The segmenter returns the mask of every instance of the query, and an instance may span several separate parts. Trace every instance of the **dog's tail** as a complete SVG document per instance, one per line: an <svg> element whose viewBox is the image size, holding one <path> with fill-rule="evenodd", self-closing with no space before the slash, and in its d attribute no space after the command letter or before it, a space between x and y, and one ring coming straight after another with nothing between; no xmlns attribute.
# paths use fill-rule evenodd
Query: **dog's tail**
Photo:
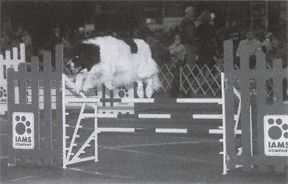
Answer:
<svg viewBox="0 0 288 184"><path fill-rule="evenodd" d="M159 73L155 74L152 76L152 87L153 91L159 91L162 87L162 85L159 78Z"/></svg>

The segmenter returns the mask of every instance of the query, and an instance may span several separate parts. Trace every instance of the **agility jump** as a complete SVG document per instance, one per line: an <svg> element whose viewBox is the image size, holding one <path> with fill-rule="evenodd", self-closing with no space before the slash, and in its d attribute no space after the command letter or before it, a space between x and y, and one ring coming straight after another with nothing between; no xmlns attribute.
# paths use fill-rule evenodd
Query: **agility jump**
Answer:
<svg viewBox="0 0 288 184"><path fill-rule="evenodd" d="M98 161L98 134L101 132L135 132L137 128L112 128L98 127L98 118L122 118L114 114L97 114L98 105L103 99L93 99L87 98L82 94L82 98L66 98L64 91L66 85L70 81L63 74L62 68L63 58L62 49L59 45L56 50L56 63L62 63L56 67L56 71L51 73L51 67L45 61L43 66L49 69L42 73L37 70L37 57L32 59L33 67L31 73L25 71L25 65L20 65L18 73L10 69L8 73L8 90L15 91L15 85L14 80L19 80L20 86L19 88L20 100L19 104L15 104L15 97L9 96L8 100L9 122L13 122L10 128L9 137L11 137L11 145L9 149L9 165L16 165L16 159L24 160L31 159L34 163L39 163L39 160L46 165L55 161L61 164L64 169L69 165L90 160ZM243 100L243 94L250 98L249 91L248 82L243 82L240 91L240 96L234 89L232 80L228 80L234 75L228 72L222 79L222 98L218 99L176 99L176 103L216 103L222 105L222 114L218 115L202 116L198 114L190 115L195 118L223 119L223 126L216 130L211 130L211 133L218 133L224 137L219 141L223 143L223 174L226 174L229 169L233 169L240 166L247 170L252 168L251 165L275 165L276 171L283 171L282 168L285 168L285 157L261 157L262 161L254 160L250 163L249 159L258 156L253 154L255 149L252 144L251 140L253 128L251 124L251 116L250 105L247 100ZM38 95L33 95L32 104L27 105L24 98L20 98L26 96L25 81L31 80L33 84L32 90L32 94L38 94L37 80L46 80L44 95L45 101L52 98L48 86L50 80L59 80L57 91L56 90L57 109L63 110L54 112L57 116L52 118L51 104L49 100L44 106L44 124L37 121L41 119L41 113L38 107ZM16 147L13 144L12 136L29 136L27 121L30 117L31 111L34 116L34 125L35 129L34 136L36 141L32 149L23 150ZM72 137L67 137L66 130L67 125L66 119L67 112L65 106L72 102L77 103L81 103L81 108ZM78 132L81 128L81 120L85 118L94 118L94 130L91 134L85 141L83 145L77 145L75 140L79 138ZM170 114L153 115L149 114L138 114L136 118L144 118L148 119L161 118L173 118ZM134 103L153 103L156 99L146 99L112 99L116 101L128 101ZM232 45L229 41L225 43L225 63L230 62L232 58L230 48ZM158 133L188 133L185 129L173 130L168 128L160 129L155 129ZM86 150L94 139L94 155L87 157L82 157ZM14 132L16 125L26 123L26 132L21 135ZM236 116L234 110L234 93L238 96L242 109L238 110ZM239 147L235 145L235 140L240 137L244 140L241 145L242 154L235 150ZM93 107L94 113L88 113L84 112L86 105ZM281 109L286 108L282 105L280 93L277 93L280 100L275 103L280 105ZM53 123L62 124L61 128L53 129ZM46 53L44 59L50 62L51 56ZM21 122L16 119L17 115L21 118L26 117L25 121ZM279 78L283 77L285 71L281 70ZM241 131L237 128L240 119L241 121ZM264 140L261 134L257 134L260 141ZM251 70L251 76L256 76L255 72ZM274 73L279 65L275 63ZM263 117L256 119L263 123ZM67 145L67 139L71 140L70 145ZM274 160L280 166L272 164ZM72 150L79 146L78 151ZM243 114L243 104L246 109ZM226 64L225 72L229 69ZM236 69L236 74L241 74ZM258 76L260 80L264 76ZM258 132L264 130L258 128ZM248 121L248 128L244 128L247 124ZM47 83L48 76L51 77ZM261 151L260 155L265 155ZM266 110L264 115L268 114ZM47 147L43 145L52 145ZM278 117L274 117L275 121ZM264 170L262 166L259 168ZM245 69L245 66L240 68ZM246 78L240 81L247 80Z"/></svg>
<svg viewBox="0 0 288 184"><path fill-rule="evenodd" d="M82 98L67 98L63 97L63 107L65 108L65 105L71 103L81 103L82 105L76 124L72 138L66 135L66 129L67 126L66 122L66 118L64 115L63 118L63 168L67 168L67 166L73 164L87 161L92 160L97 161L99 160L98 151L98 134L102 132L113 132L132 133L137 132L137 128L128 128L114 127L112 128L98 127L98 122L99 118L126 118L133 115L133 118L145 119L149 119L151 122L151 119L171 119L173 115L169 114L147 114L127 115L125 116L117 114L101 114L97 113L97 105L102 101L108 99L95 99L87 98L82 92L80 94ZM224 125L218 128L220 129L212 129L208 132L211 134L222 134L223 150L220 154L224 155L223 156L223 174L227 174L227 166L226 143L225 122L224 124L225 118L225 100L222 96L222 98L183 98L175 99L176 103L185 103L194 104L192 103L217 104L222 105L222 114L191 114L190 118L197 119L222 119ZM77 132L82 128L81 120L89 118L94 119L94 130L84 143L79 149L75 151L75 146L77 148L76 139L80 137ZM189 129L172 128L155 128L154 133L163 133L167 134L169 133L176 134L174 133L187 134ZM153 104L155 101L155 99L138 98L140 99L112 99L113 101L118 102L146 103ZM237 109L239 114L234 115L235 117L235 136L241 134L241 130L238 129L240 112L241 112L241 109ZM93 140L94 142L94 156L85 157L85 150L90 147ZM63 75L63 81L62 83L71 88L74 84L70 81L70 79ZM84 113L86 106L90 106L94 108L94 113ZM241 103L241 99L238 91L234 88L234 92ZM222 86L224 86L224 72L221 75ZM67 140L71 140L69 148L67 146ZM63 114L70 115L64 109ZM225 92L223 87L222 94L226 93ZM74 149L75 153L72 153ZM238 106L241 108L241 105Z"/></svg>

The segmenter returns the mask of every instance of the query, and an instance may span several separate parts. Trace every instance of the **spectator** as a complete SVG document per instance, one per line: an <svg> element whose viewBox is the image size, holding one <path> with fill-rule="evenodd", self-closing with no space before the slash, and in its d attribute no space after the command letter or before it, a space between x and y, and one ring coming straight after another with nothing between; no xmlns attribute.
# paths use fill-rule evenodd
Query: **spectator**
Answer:
<svg viewBox="0 0 288 184"><path fill-rule="evenodd" d="M194 7L190 6L185 9L185 16L182 21L180 25L180 34L182 42L185 47L187 54L186 59L187 63L191 64L195 64L196 62L196 57L197 49L196 38L195 33L196 35L196 24L195 11Z"/></svg>
<svg viewBox="0 0 288 184"><path fill-rule="evenodd" d="M67 54L70 50L72 47L71 39L70 36L70 32L67 32L63 38L62 39L63 48L64 52L64 56L67 55Z"/></svg>
<svg viewBox="0 0 288 184"><path fill-rule="evenodd" d="M62 36L60 30L60 28L59 27L55 27L54 29L53 27L53 31L49 37L48 42L46 44L46 49L52 52L53 53L54 53L55 47L55 45L63 43L62 42Z"/></svg>
<svg viewBox="0 0 288 184"><path fill-rule="evenodd" d="M235 58L236 55L237 45L238 47L240 40L240 28L237 21L235 20L233 20L232 23L231 27L229 31L229 36L228 34L229 39L233 41L233 54Z"/></svg>
<svg viewBox="0 0 288 184"><path fill-rule="evenodd" d="M11 30L11 32L9 32L10 42L11 40L9 47L9 49L12 49L14 47L19 47L19 46L21 42L21 35L23 34L23 30L21 26L20 28L17 29L17 31Z"/></svg>
<svg viewBox="0 0 288 184"><path fill-rule="evenodd" d="M281 36L281 39L279 34L275 34L275 36L273 36L271 44L272 44L272 48L270 56L271 56L271 60L275 59L281 59L283 63L283 67L286 68L287 66L287 44Z"/></svg>
<svg viewBox="0 0 288 184"><path fill-rule="evenodd" d="M210 69L215 63L213 56L214 57L217 46L216 37L216 32L213 25L209 24L211 19L210 14L207 10L201 13L200 19L201 23L197 29L198 47L198 57L199 55L198 65L201 66L207 65Z"/></svg>
<svg viewBox="0 0 288 184"><path fill-rule="evenodd" d="M171 90L170 97L174 98L178 96L180 92L180 66L182 66L184 64L186 52L184 45L181 43L181 39L179 34L176 34L174 39L174 43L169 47L169 51L172 57L172 61L175 65L175 68L173 73L174 77L171 86Z"/></svg>
<svg viewBox="0 0 288 184"><path fill-rule="evenodd" d="M21 42L25 44L26 57L26 61L29 61L31 56L33 55L32 39L30 33L29 35L28 31L23 31L23 34L21 36Z"/></svg>
<svg viewBox="0 0 288 184"><path fill-rule="evenodd" d="M2 31L0 39L1 53L4 53L6 49L8 49L10 46L11 41L6 31Z"/></svg>
<svg viewBox="0 0 288 184"><path fill-rule="evenodd" d="M166 58L167 54L169 58L169 52L167 50L167 46L165 46L158 40L151 36L148 36L146 39L146 41L150 48L152 53L152 57L156 62L158 65L162 65L163 63L167 62L167 56Z"/></svg>
<svg viewBox="0 0 288 184"><path fill-rule="evenodd" d="M39 58L39 67L40 71L43 71L44 70L44 66L43 61L45 49L41 47L40 47L37 52L39 53L37 54Z"/></svg>
<svg viewBox="0 0 288 184"><path fill-rule="evenodd" d="M52 56L55 55L55 47L57 44L61 44L63 43L63 39L61 34L60 29L59 27L55 27L54 29L53 27L53 32L51 34L48 39L49 39L47 43L46 44L45 49L50 51L52 54ZM55 67L55 60L53 57L52 62L52 67Z"/></svg>
<svg viewBox="0 0 288 184"><path fill-rule="evenodd" d="M270 32L269 32L265 35L265 39L262 44L262 48L263 52L267 54L271 52L272 48L272 44L273 34Z"/></svg>
<svg viewBox="0 0 288 184"><path fill-rule="evenodd" d="M255 35L253 30L251 29L250 28L247 32L246 37L247 38L241 41L240 42L236 52L236 56L240 56L242 52L246 50L248 51L249 61L249 67L252 68L250 69L255 68L256 62L256 58L255 53L257 49L261 48L261 42L255 39Z"/></svg>
<svg viewBox="0 0 288 184"><path fill-rule="evenodd" d="M179 34L176 34L174 38L174 41L172 45L170 46L169 47L169 51L172 57L172 62L174 63L178 63L178 61L182 61L183 63L186 53L186 51L184 46L181 42L181 39Z"/></svg>

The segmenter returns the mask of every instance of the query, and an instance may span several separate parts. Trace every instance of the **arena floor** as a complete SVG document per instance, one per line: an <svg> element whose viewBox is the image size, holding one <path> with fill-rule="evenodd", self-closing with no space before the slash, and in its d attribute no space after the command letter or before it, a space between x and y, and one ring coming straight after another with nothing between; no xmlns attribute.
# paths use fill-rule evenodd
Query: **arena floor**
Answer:
<svg viewBox="0 0 288 184"><path fill-rule="evenodd" d="M176 123L182 127L187 127L187 125L194 130L188 134L162 134L152 134L136 133L132 134L112 133L109 134L105 133L99 135L99 162L89 162L72 165L65 170L61 169L51 168L36 166L24 166L7 167L7 133L5 133L5 128L7 123L4 116L1 120L1 183L59 183L165 183L262 183L287 183L287 173L261 173L256 171L250 172L243 172L241 168L229 171L228 175L222 175L222 158L218 153L222 150L218 135L208 135L208 129L218 127L220 122L215 122L199 120L175 119L170 121L164 120L150 121L146 120L143 122L131 119L127 120L118 120L116 123L124 127L133 124L138 125L146 122L146 126L152 126L153 124L169 126ZM194 113L207 112L215 113L219 112L219 108L215 106L183 105L180 108L166 102L165 109L174 113ZM164 107L156 104L152 107L136 107L137 111L146 112L160 112ZM115 125L115 120L105 120L99 125L111 126Z"/></svg>

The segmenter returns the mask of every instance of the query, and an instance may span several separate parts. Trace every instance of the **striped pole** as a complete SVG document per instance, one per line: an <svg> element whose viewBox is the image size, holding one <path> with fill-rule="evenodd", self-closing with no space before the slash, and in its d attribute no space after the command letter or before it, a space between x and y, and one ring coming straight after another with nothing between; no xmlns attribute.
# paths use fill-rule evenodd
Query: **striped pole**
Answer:
<svg viewBox="0 0 288 184"><path fill-rule="evenodd" d="M222 104L222 98L177 98L176 101L178 103L215 103Z"/></svg>
<svg viewBox="0 0 288 184"><path fill-rule="evenodd" d="M63 164L62 162L62 168L65 169L67 168L66 161L66 141L67 137L66 134L67 136L66 127L66 110L65 93L65 81L63 76L65 75L63 73L62 76L62 156L63 154L62 160Z"/></svg>
<svg viewBox="0 0 288 184"><path fill-rule="evenodd" d="M111 127L106 127L104 128L98 128L99 133L134 133L140 131L138 132L142 132L144 131L149 129L141 128L125 128L117 127L109 128ZM188 133L188 129L172 128L155 128L155 133L166 133L164 134L173 133L182 133L186 134Z"/></svg>
<svg viewBox="0 0 288 184"><path fill-rule="evenodd" d="M224 80L225 82L225 76L223 72L221 74L221 83L222 89L221 87L222 97L222 101L223 99L222 106L222 110L223 118L222 122L223 129L222 127L223 133L222 131L223 149L223 155L222 159L223 163L223 175L226 175L228 170L227 161L227 143L226 126L226 120L225 99L225 85Z"/></svg>

